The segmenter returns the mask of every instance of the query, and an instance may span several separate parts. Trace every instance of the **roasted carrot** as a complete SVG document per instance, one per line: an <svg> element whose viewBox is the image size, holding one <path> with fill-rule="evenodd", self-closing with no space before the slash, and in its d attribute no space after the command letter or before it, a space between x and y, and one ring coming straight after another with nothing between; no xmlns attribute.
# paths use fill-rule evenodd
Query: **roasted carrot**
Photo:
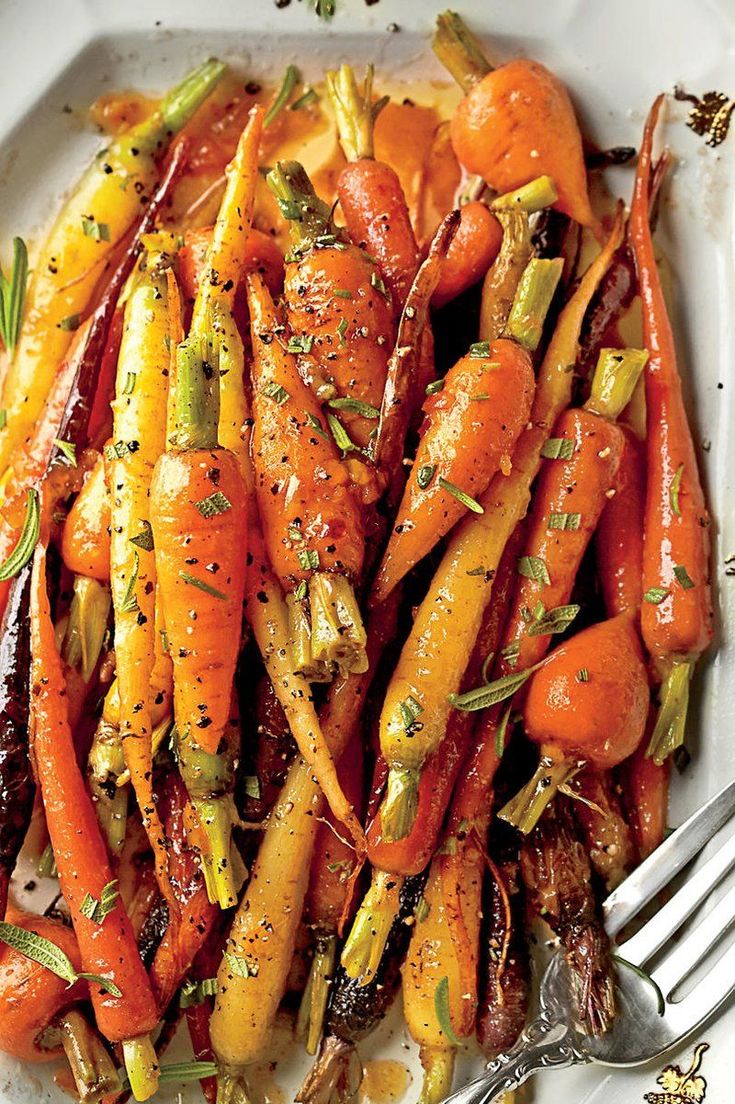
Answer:
<svg viewBox="0 0 735 1104"><path fill-rule="evenodd" d="M470 510L478 513L483 509L477 501L500 468L510 469L512 450L528 420L535 384L532 361L528 351L515 341L502 338L492 343L477 343L447 372L443 386L424 402L425 423L413 465L374 586L372 600L380 603L400 580Z"/></svg>
<svg viewBox="0 0 735 1104"><path fill-rule="evenodd" d="M521 276L533 254L532 239L527 212L510 207L497 210L497 218L503 229L503 235L499 251L483 282L479 324L479 336L481 340L491 342L501 337L504 331Z"/></svg>
<svg viewBox="0 0 735 1104"><path fill-rule="evenodd" d="M652 725L650 723L642 743L621 766L619 771L627 819L631 828L638 856L641 861L654 851L664 840L668 821L668 804L670 759L658 764L646 754Z"/></svg>
<svg viewBox="0 0 735 1104"><path fill-rule="evenodd" d="M359 89L352 68L344 63L338 71L327 71L326 83L336 118L341 145L348 162L337 180L337 193L351 240L376 259L380 272L393 299L396 313L402 309L420 262L419 251L399 177L391 166L375 158L373 134L375 118L386 102L386 97L372 103L373 66L367 67L363 91Z"/></svg>
<svg viewBox="0 0 735 1104"><path fill-rule="evenodd" d="M590 207L581 136L569 94L560 80L541 64L529 59L515 59L494 70L485 57L479 42L456 13L447 11L437 17L437 28L432 45L434 51L466 93L453 115L451 125L452 144L457 157L468 172L479 174L496 192L506 192L525 184L540 173L550 175L558 190L557 208L583 225L599 231L599 225Z"/></svg>
<svg viewBox="0 0 735 1104"><path fill-rule="evenodd" d="M256 277L249 277L248 290L254 356L252 366L254 434L253 447L257 499L270 561L288 596L295 669L310 678L328 679L333 663L348 671L365 670L365 633L353 586L360 576L364 554L364 536L359 498L333 440L326 432L320 403L301 379L294 354L279 343L277 314L264 284Z"/></svg>
<svg viewBox="0 0 735 1104"><path fill-rule="evenodd" d="M74 502L64 525L61 550L64 563L74 573L106 582L110 581L110 498L107 488L103 454L97 454L97 458L88 472L81 490Z"/></svg>
<svg viewBox="0 0 735 1104"><path fill-rule="evenodd" d="M643 602L641 606L641 627L644 641L662 680L659 715L647 751L659 765L684 740L689 684L696 660L710 642L712 634L712 609L709 582L709 522L691 433L683 401L674 340L657 267L649 221L653 138L664 96L658 96L649 113L640 150L630 221L630 240L634 254L643 309L644 343L650 354L645 377L647 417L647 488L643 558Z"/></svg>
<svg viewBox="0 0 735 1104"><path fill-rule="evenodd" d="M35 553L31 585L31 694L35 756L49 831L64 896L69 905L83 966L97 978L89 983L98 1025L106 1038L121 1044L135 1099L146 1099L156 1090L159 1072L149 1034L157 1023L157 1011L147 976L141 962L129 920L117 896L105 845L78 766L67 719L61 665L56 647L46 588L46 548L40 542ZM97 915L104 899L106 915Z"/></svg>
<svg viewBox="0 0 735 1104"><path fill-rule="evenodd" d="M625 878L632 868L634 852L632 834L622 810L620 790L611 773L600 771L587 767L569 781L568 795L578 798L574 803L574 814L582 835L591 864L609 893Z"/></svg>
<svg viewBox="0 0 735 1104"><path fill-rule="evenodd" d="M288 721L268 675L264 673L256 682L254 690L254 712L253 719L256 736L256 741L247 775L239 773L238 805L246 822L263 822L277 799L290 766L297 752L297 747L290 731Z"/></svg>
<svg viewBox="0 0 735 1104"><path fill-rule="evenodd" d="M284 291L291 334L289 343L297 353L302 376L330 406L329 424L345 452L367 447L383 394L388 361L395 333L393 304L376 263L335 226L329 208L315 193L307 174L297 162L281 162L268 176L268 182L289 225L292 250L287 257Z"/></svg>
<svg viewBox="0 0 735 1104"><path fill-rule="evenodd" d="M173 133L180 129L218 82L224 71L224 65L213 59L196 68L168 94L151 117L113 140L96 158L61 211L34 266L34 276L29 287L23 329L1 394L8 421L0 432L0 473L4 472L16 448L22 445L30 434L81 316L87 309L95 286L109 261L112 249L122 240L140 212L140 194L154 187L157 176L156 155Z"/></svg>
<svg viewBox="0 0 735 1104"><path fill-rule="evenodd" d="M244 295L244 275L253 272L260 274L272 295L277 296L283 288L283 255L272 235L251 227L243 246L243 251L240 261L240 279L235 291L235 299L238 304ZM212 239L213 227L206 227L188 231L184 234L184 243L177 255L177 273L184 302L193 306L199 289L201 277L205 268L207 252Z"/></svg>
<svg viewBox="0 0 735 1104"><path fill-rule="evenodd" d="M596 537L596 556L604 601L609 617L628 611L639 615L643 593L642 583L644 516L646 492L646 450L644 444L628 426L621 426L624 442L615 481L616 493L606 504L600 517Z"/></svg>

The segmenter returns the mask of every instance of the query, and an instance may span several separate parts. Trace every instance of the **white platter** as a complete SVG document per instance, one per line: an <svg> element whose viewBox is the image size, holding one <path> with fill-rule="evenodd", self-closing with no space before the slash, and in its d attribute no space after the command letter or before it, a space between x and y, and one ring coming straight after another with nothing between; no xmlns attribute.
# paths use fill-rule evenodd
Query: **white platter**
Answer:
<svg viewBox="0 0 735 1104"><path fill-rule="evenodd" d="M66 103L81 109L103 91L128 86L159 91L211 52L257 77L278 77L287 61L297 63L306 76L319 76L328 63L374 59L378 73L397 79L443 77L428 45L434 14L446 6L443 0L337 0L337 15L330 24L319 21L305 0L294 0L281 11L268 0L0 0L0 249L5 250L13 234L29 235L48 222L63 192L101 141L61 109ZM671 822L676 825L735 772L735 579L724 575L724 559L735 551L735 398L734 277L735 133L715 151L685 128L686 106L669 100L664 135L677 160L660 221L660 240L675 273L676 325L682 364L715 523L713 565L718 611L717 650L698 676L689 740L693 763L673 784ZM568 82L589 134L599 145L638 144L643 117L654 95L679 83L697 94L713 89L735 94L735 4L730 0L486 0L457 0L456 7L491 40L494 59L529 53L546 63ZM662 1089L655 1083L661 1064L653 1068L612 1074L597 1067L540 1077L532 1091L536 1104L551 1104L561 1096L572 1104L633 1104ZM670 1060L686 1066L695 1041L710 1042L701 1072L707 1080L706 1104L724 1104L734 1098L731 1050L735 1029L734 1005ZM68 1100L52 1085L48 1067L27 1068L0 1055L0 1103ZM415 1099L419 1082L418 1061L396 1010L364 1048L363 1057L395 1058L410 1068L412 1079L405 1100ZM306 1065L293 1047L261 1085L274 1104L291 1099ZM197 1085L162 1090L157 1100L185 1103L201 1099ZM629 196L631 174L620 170L611 185ZM479 1067L477 1058L461 1059L457 1081ZM170 1060L187 1055L183 1042L172 1051Z"/></svg>

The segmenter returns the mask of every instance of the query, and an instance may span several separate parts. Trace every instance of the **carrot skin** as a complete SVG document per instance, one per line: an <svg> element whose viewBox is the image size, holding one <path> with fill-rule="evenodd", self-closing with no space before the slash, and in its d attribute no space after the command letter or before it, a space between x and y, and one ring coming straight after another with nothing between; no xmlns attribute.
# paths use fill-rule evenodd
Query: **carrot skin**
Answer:
<svg viewBox="0 0 735 1104"><path fill-rule="evenodd" d="M622 813L621 804L613 778L608 773L586 768L569 783L570 789L584 800L574 802L575 818L581 829L592 866L609 892L624 880L633 865L633 840L631 831Z"/></svg>
<svg viewBox="0 0 735 1104"><path fill-rule="evenodd" d="M111 517L110 498L106 483L104 459L100 454L85 479L82 489L74 502L65 522L62 539L62 557L67 567L74 573L96 579L101 582L110 582L110 531Z"/></svg>
<svg viewBox="0 0 735 1104"><path fill-rule="evenodd" d="M645 370L648 479L643 557L643 590L658 587L669 592L660 603L642 602L641 625L644 642L654 659L694 658L707 648L712 636L712 612L709 572L710 547L709 518L704 499L692 437L683 400L674 339L658 271L649 222L649 203L652 178L652 147L654 131L663 99L660 95L649 113L639 156L630 220L630 239L634 254L643 309L644 343L650 354ZM673 568L683 566L694 585L686 588L678 582ZM678 495L673 495L673 484L679 479Z"/></svg>
<svg viewBox="0 0 735 1104"><path fill-rule="evenodd" d="M648 743L648 732L640 745L620 767L625 808L640 862L649 856L664 840L668 821L668 806L670 763L668 757L662 764L658 764L646 754ZM650 721L654 720L653 711Z"/></svg>
<svg viewBox="0 0 735 1104"><path fill-rule="evenodd" d="M498 254L502 242L503 228L484 202L473 200L460 208L461 220L456 234L449 248L437 287L432 297L432 306L436 308L442 307L481 280Z"/></svg>
<svg viewBox="0 0 735 1104"><path fill-rule="evenodd" d="M395 171L386 162L364 158L347 165L341 172L338 183L338 194L348 231L353 242L374 257L394 301L397 313L402 308L420 263L420 255L402 187Z"/></svg>
<svg viewBox="0 0 735 1104"><path fill-rule="evenodd" d="M600 581L606 608L610 617L629 610L638 615L642 603L643 539L646 486L646 450L644 445L629 427L621 426L624 443L615 480L616 493L605 505L599 520L596 536L596 554Z"/></svg>
<svg viewBox="0 0 735 1104"><path fill-rule="evenodd" d="M139 955L131 924L119 898L100 925L80 912L85 893L100 901L104 887L114 880L107 851L87 788L79 770L66 714L65 691L60 658L56 648L45 581L45 549L41 544L36 551L31 585L32 711L35 727L35 755L51 841L59 873L61 889L70 909L84 970L110 978L122 992L121 998L104 992L98 984L89 984L99 1030L112 1042L147 1034L157 1024L157 1010L150 984Z"/></svg>

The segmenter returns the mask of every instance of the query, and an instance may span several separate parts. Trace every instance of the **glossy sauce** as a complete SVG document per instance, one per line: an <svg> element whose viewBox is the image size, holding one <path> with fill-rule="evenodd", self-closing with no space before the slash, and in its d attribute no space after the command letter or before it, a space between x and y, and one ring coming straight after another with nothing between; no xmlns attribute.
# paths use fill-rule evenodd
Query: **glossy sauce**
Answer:
<svg viewBox="0 0 735 1104"><path fill-rule="evenodd" d="M407 1067L402 1063L394 1060L382 1059L373 1059L365 1062L362 1082L358 1096L360 1104L394 1104L403 1098L407 1091L411 1081L411 1075Z"/></svg>

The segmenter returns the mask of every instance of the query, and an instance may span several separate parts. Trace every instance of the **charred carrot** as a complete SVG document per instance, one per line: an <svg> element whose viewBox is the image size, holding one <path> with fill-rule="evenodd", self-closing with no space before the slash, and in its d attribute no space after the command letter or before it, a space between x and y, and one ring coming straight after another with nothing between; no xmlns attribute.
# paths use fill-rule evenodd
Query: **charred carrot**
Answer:
<svg viewBox="0 0 735 1104"><path fill-rule="evenodd" d="M49 831L63 894L70 908L83 966L95 976L89 987L99 1028L109 1040L122 1043L125 1062L136 1099L147 1099L157 1088L158 1068L149 1034L157 1023L157 1012L150 985L141 961L127 914L118 900L106 848L77 763L66 713L63 678L46 591L46 548L41 542L36 549L31 584L31 696L35 735L34 750Z"/></svg>
<svg viewBox="0 0 735 1104"><path fill-rule="evenodd" d="M8 419L0 434L0 472L4 472L16 448L24 443L32 430L81 315L87 310L92 294L115 246L121 241L140 212L140 194L154 187L157 178L156 155L173 133L180 129L218 82L226 67L212 58L193 71L168 94L151 117L115 139L99 154L61 211L34 267L34 276L29 287L23 329L3 389L2 400Z"/></svg>
<svg viewBox="0 0 735 1104"><path fill-rule="evenodd" d="M336 117L340 141L349 164L341 171L337 184L337 192L351 240L376 259L380 272L394 301L396 313L402 309L420 262L419 251L400 180L391 166L375 158L373 136L375 118L386 102L386 96L374 103L372 99L373 66L367 67L363 90L359 89L352 68L344 63L338 71L327 71L326 84Z"/></svg>
<svg viewBox="0 0 735 1104"><path fill-rule="evenodd" d="M432 45L436 54L465 92L465 96L455 111L451 123L452 142L456 155L468 172L478 174L498 192L506 192L525 184L540 173L548 174L554 181L558 190L557 208L580 223L597 231L599 226L590 206L581 136L569 94L560 80L541 64L529 59L515 59L495 69L488 63L479 42L456 13L447 11L437 17L437 28Z"/></svg>
<svg viewBox="0 0 735 1104"><path fill-rule="evenodd" d="M268 176L268 182L289 225L292 250L286 258L285 297L291 334L289 343L298 356L300 372L317 394L331 405L329 423L343 452L367 447L382 397L395 330L393 304L376 263L334 224L329 206L316 195L308 177L299 162L281 162Z"/></svg>
<svg viewBox="0 0 735 1104"><path fill-rule="evenodd" d="M74 502L65 522L62 540L62 557L67 567L76 574L106 582L110 581L110 499L106 484L104 457L100 453L87 475L81 490Z"/></svg>
<svg viewBox="0 0 735 1104"><path fill-rule="evenodd" d="M294 667L308 678L329 679L332 664L353 672L365 671L365 632L353 585L360 577L364 554L364 538L359 499L334 442L327 432L320 403L300 378L295 356L280 344L276 311L263 282L250 276L248 290L254 355L252 367L254 429L253 448L257 498L270 561L288 595Z"/></svg>
<svg viewBox="0 0 735 1104"><path fill-rule="evenodd" d="M648 679L636 630L630 615L623 614L582 631L555 649L528 680L523 713L526 733L541 748L541 761L531 781L498 814L525 833L530 831L559 788L586 764L601 770L616 766L635 750L643 734L648 710L649 696Z"/></svg>
<svg viewBox="0 0 735 1104"><path fill-rule="evenodd" d="M649 113L640 152L630 219L630 240L633 249L643 309L644 342L650 354L645 376L647 416L646 454L648 475L643 556L643 600L640 619L643 638L662 680L659 715L647 751L659 765L684 740L689 684L696 660L710 642L712 634L712 611L709 581L709 519L702 490L694 447L682 396L675 345L658 272L649 221L653 138L664 96L658 96Z"/></svg>
<svg viewBox="0 0 735 1104"><path fill-rule="evenodd" d="M533 248L528 216L525 211L511 208L497 210L497 218L503 229L503 235L499 251L483 282L479 326L479 336L481 340L490 342L500 338L503 333L522 274L532 256Z"/></svg>

